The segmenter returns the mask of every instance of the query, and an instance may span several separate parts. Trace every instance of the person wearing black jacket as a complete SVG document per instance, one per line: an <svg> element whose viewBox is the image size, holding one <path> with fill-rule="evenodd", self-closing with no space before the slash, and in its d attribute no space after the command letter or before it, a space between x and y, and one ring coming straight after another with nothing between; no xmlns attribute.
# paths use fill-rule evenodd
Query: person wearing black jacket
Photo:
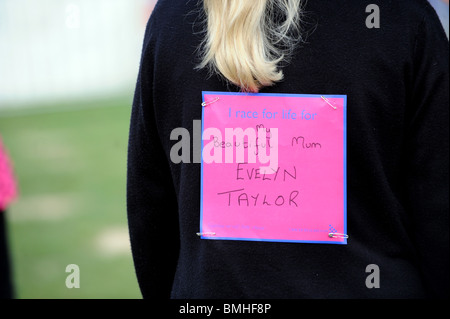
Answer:
<svg viewBox="0 0 450 319"><path fill-rule="evenodd" d="M10 299L14 298L14 289L12 277L12 273L10 255L10 250L8 238L8 234L7 215L6 211L9 206L17 197L17 183L14 176L12 164L6 150L3 145L2 140L0 136L0 299Z"/></svg>
<svg viewBox="0 0 450 319"><path fill-rule="evenodd" d="M128 157L127 206L130 237L137 278L144 298L202 299L255 298L290 299L299 298L448 298L449 294L449 173L449 121L448 41L436 13L426 0L378 0L380 28L369 28L365 23L370 13L365 10L374 1L308 1L302 8L302 31L308 35L296 48L282 69L284 78L258 89L262 93L329 94L347 95L348 131L347 212L349 237L347 245L296 244L288 243L204 240L198 237L200 213L200 165L192 163L174 164L169 157L174 142L169 138L173 129L183 127L193 133L193 121L202 119L202 91L225 91L238 92L244 89L222 74L198 67L202 60L198 48L204 46L203 1L159 0L147 26L131 116ZM380 287L370 289L366 284L368 265L377 265L380 271Z"/></svg>

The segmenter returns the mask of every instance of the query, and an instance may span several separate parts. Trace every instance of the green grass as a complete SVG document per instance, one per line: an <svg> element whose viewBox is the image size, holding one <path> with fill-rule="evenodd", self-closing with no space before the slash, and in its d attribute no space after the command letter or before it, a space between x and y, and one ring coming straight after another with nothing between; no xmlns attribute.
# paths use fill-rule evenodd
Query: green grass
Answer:
<svg viewBox="0 0 450 319"><path fill-rule="evenodd" d="M126 155L131 98L124 98L111 101L85 102L81 105L63 105L59 108L65 112L53 112L54 108L38 108L46 112L21 112L13 115L0 112L0 133L13 161L19 185L20 196L7 212L9 241L16 298L141 298L134 271L127 235L126 204ZM68 274L65 270L68 264L77 264L80 269L80 289L68 289L64 283Z"/></svg>

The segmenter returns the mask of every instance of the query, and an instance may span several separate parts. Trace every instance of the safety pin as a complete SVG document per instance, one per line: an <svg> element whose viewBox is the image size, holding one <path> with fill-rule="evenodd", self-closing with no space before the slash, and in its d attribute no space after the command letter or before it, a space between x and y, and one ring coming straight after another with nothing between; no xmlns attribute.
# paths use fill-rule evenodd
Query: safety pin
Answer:
<svg viewBox="0 0 450 319"><path fill-rule="evenodd" d="M327 235L331 238L338 238L343 239L347 239L350 237L346 234L334 233L330 233Z"/></svg>
<svg viewBox="0 0 450 319"><path fill-rule="evenodd" d="M221 99L218 97L213 100L204 102L200 105L202 105L204 107L208 106L214 103L215 103Z"/></svg>
<svg viewBox="0 0 450 319"><path fill-rule="evenodd" d="M210 233L197 233L197 236L201 237L202 236L215 236L216 234L217 233L212 233L212 232Z"/></svg>
<svg viewBox="0 0 450 319"><path fill-rule="evenodd" d="M336 110L338 108L334 106L328 99L323 96L321 96L322 99L334 109Z"/></svg>

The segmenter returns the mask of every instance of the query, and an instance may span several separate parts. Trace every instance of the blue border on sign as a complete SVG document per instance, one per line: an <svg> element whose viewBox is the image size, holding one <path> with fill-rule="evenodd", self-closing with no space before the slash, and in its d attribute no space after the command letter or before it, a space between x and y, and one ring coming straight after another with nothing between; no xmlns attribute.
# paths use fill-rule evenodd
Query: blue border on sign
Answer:
<svg viewBox="0 0 450 319"><path fill-rule="evenodd" d="M257 96L280 97L300 97L320 98L324 97L329 98L340 98L344 100L343 107L343 133L344 139L343 143L344 147L344 168L343 166L344 174L344 190L343 188L344 196L344 233L348 235L347 226L347 132L347 95L305 94L273 93L253 93L231 92L209 91L202 91L202 102L207 102L205 99L205 95L214 95L221 96L219 95ZM341 241L316 241L294 240L269 239L255 238L214 237L200 235L201 239L214 240L248 241L261 242L299 243L318 244L324 244L347 245L347 239L345 238ZM203 168L204 164L203 159L203 150L204 144L203 140L204 124L204 108L202 105L202 122L201 161L201 174L200 207L200 234L203 234L203 198L204 190L203 185L204 173Z"/></svg>

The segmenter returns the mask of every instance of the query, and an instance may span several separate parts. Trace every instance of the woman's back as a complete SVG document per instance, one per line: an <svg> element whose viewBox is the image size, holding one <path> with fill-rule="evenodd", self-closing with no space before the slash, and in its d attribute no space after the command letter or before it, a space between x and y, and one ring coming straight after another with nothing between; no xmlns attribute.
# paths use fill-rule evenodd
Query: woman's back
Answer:
<svg viewBox="0 0 450 319"><path fill-rule="evenodd" d="M303 29L309 35L295 50L287 66L283 68L284 79L272 86L261 88L260 93L278 93L347 95L348 139L347 202L348 244L343 246L332 245L203 240L198 237L200 214L200 165L193 163L176 164L170 161L171 133L175 128L185 128L194 136L193 120L202 120L202 91L240 91L222 77L197 68L201 61L199 50L204 38L201 1L160 0L150 20L145 39L131 122L128 173L128 212L132 247L138 278L144 297L207 298L411 298L431 296L448 297L448 155L448 42L436 15L425 0L379 1L381 28L368 28L366 20L370 13L365 11L371 1L309 1L304 8ZM382 280L379 290L366 287L366 267L372 264L379 266Z"/></svg>

